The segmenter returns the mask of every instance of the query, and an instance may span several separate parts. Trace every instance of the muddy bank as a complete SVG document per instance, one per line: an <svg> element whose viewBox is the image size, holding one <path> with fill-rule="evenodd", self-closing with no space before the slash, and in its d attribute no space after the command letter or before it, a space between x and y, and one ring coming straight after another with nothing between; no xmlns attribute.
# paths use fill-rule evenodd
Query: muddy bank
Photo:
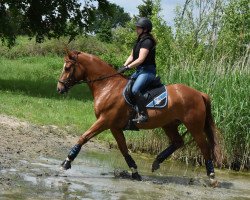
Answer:
<svg viewBox="0 0 250 200"><path fill-rule="evenodd" d="M73 136L68 129L62 130L55 126L39 126L25 122L19 120L8 116L0 115L0 139L1 143L0 148L0 200L34 199L38 200L47 199L57 200L62 199L134 199L172 199L221 199L225 200L232 199L250 199L250 176L243 174L235 174L225 171L217 171L217 177L220 183L219 188L211 188L207 179L204 168L193 168L192 166L178 165L172 162L165 162L161 165L161 169L154 173L150 171L153 158L140 154L133 154L138 166L143 179L141 182L131 180L131 174L125 170L129 169L119 151L108 149L108 145L100 144L95 141L87 143L84 148L73 163L72 168L66 171L61 171L59 166L61 162L65 157L72 146L77 140L78 136Z"/></svg>
<svg viewBox="0 0 250 200"><path fill-rule="evenodd" d="M69 150L74 144L77 140L79 136L74 136L70 129L63 130L53 125L49 126L40 126L25 122L15 118L4 115L0 115L0 170L15 168L21 168L25 166L25 163L19 162L22 160L29 160L31 161L40 157L58 158L63 160L66 156ZM108 150L104 144L100 144L96 142L91 141L86 144L86 149L98 149L103 151ZM6 180L2 174L0 175L1 180L0 184L8 186L12 184L11 179L7 178Z"/></svg>

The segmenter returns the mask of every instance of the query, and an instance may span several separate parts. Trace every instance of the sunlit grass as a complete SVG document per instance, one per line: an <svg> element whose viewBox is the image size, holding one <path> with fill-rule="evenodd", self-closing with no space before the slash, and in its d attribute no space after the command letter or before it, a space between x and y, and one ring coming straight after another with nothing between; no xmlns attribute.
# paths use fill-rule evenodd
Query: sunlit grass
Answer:
<svg viewBox="0 0 250 200"><path fill-rule="evenodd" d="M77 130L86 129L91 125L95 118L93 110L91 108L93 103L91 94L87 87L83 85L76 86L66 95L59 95L56 90L57 80L60 74L63 63L62 58L54 57L30 57L26 58L22 58L15 60L9 60L2 58L0 62L1 67L0 82L0 112L33 122L39 124L52 124L60 126L69 126L73 127Z"/></svg>

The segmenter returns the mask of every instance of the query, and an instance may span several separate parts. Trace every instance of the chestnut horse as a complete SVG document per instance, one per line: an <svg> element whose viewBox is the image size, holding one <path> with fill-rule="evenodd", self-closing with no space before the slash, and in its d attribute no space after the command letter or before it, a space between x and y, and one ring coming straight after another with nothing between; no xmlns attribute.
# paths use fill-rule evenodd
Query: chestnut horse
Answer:
<svg viewBox="0 0 250 200"><path fill-rule="evenodd" d="M86 53L75 51L71 51L66 54L62 73L58 82L57 89L59 93L65 93L75 84L84 82L88 84L94 99L94 109L97 120L87 131L82 134L77 142L70 151L67 157L62 164L62 168L66 170L71 168L71 163L76 157L80 151L81 147L93 137L105 130L110 129L117 143L120 150L132 172L132 179L141 180L141 177L138 172L136 163L130 155L128 150L123 132L123 128L127 123L129 119L131 108L125 101L122 92L128 81L125 77L120 74L108 64L97 57ZM176 150L184 145L184 141L178 131L178 126L183 123L189 132L190 132L201 151L204 157L206 166L207 174L210 180L213 185L217 184L214 172L213 159L220 164L221 162L221 151L215 129L215 125L211 113L211 103L208 95L182 84L167 85L168 97L168 105L162 109L148 109L149 118L148 122L135 125L140 129L153 129L158 127L162 128L170 140L170 146L160 153L156 158L152 165L152 171L157 170L162 162Z"/></svg>

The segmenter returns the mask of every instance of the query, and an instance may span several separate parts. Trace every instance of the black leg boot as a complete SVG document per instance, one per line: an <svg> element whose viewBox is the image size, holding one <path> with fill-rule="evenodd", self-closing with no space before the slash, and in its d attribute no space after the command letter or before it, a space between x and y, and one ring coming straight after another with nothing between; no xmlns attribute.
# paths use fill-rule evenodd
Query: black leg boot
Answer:
<svg viewBox="0 0 250 200"><path fill-rule="evenodd" d="M137 93L135 96L136 103L138 110L138 117L132 120L133 121L137 123L141 123L149 121L148 120L148 115L146 107L146 103L144 97L140 94L142 93Z"/></svg>

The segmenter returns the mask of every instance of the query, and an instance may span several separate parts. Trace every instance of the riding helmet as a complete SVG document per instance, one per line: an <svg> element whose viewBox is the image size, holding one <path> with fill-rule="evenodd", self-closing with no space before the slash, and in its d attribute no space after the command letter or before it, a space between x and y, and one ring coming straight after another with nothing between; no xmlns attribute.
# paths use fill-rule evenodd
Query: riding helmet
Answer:
<svg viewBox="0 0 250 200"><path fill-rule="evenodd" d="M144 17L143 17L139 19L136 24L136 27L141 27L139 28L147 29L149 33L150 31L151 33L152 27L152 23L148 18Z"/></svg>

